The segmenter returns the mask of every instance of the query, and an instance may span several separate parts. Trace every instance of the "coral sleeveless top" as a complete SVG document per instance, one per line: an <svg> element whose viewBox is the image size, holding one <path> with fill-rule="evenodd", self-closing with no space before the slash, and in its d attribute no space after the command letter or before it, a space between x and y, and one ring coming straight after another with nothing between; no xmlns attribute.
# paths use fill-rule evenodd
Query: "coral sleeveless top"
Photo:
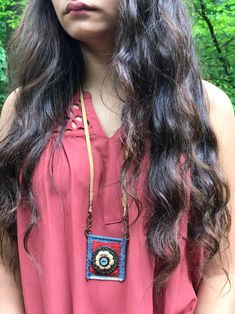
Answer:
<svg viewBox="0 0 235 314"><path fill-rule="evenodd" d="M56 130L52 135L37 164L32 181L32 186L39 213L39 220L30 233L28 244L32 257L28 256L23 247L23 241L24 231L30 220L30 211L22 206L17 211L17 227L20 268L24 301L27 314L179 314L193 314L196 304L196 287L193 277L192 266L195 261L195 256L187 254L184 237L180 238L181 259L180 263L176 269L170 276L163 295L157 300L153 295L153 287L154 271L156 264L155 260L147 250L146 239L143 230L144 214L150 205L150 201L144 189L147 171L148 155L146 154L138 181L137 194L141 199L144 209L138 219L130 228L130 236L127 255L126 278L123 282L113 281L91 280L87 281L85 277L87 240L84 234L89 200L89 164L79 93L77 93L69 107L68 120L61 148L56 148L51 160L50 155L56 136ZM98 119L92 103L92 95L88 92L83 92L95 167L93 222L92 233L98 235L114 237L121 237L123 207L121 201L121 191L119 173L123 158L120 143L120 128L112 137L107 137ZM129 218L130 224L134 221L138 213L136 205L133 201L129 208ZM181 224L181 234L187 236L187 220L185 216ZM50 178L53 173L54 181Z"/></svg>

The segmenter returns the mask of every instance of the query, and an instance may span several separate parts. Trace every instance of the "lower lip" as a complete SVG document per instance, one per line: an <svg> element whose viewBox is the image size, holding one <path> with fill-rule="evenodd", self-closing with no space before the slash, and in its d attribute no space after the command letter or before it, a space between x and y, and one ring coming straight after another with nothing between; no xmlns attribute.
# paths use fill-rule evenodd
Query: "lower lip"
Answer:
<svg viewBox="0 0 235 314"><path fill-rule="evenodd" d="M80 15L84 15L88 14L93 11L95 10L82 9L80 10L73 10L69 12L69 15L76 16Z"/></svg>

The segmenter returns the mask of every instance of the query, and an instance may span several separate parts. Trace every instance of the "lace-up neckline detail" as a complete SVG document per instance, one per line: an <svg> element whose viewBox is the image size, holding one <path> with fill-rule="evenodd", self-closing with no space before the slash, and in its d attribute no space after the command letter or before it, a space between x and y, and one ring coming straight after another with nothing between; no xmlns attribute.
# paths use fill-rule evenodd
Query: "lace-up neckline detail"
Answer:
<svg viewBox="0 0 235 314"><path fill-rule="evenodd" d="M66 130L71 130L69 131L78 130L84 130L84 124L82 114L81 105L79 97L75 97L78 95L76 95L73 99L68 109L68 120L66 128ZM89 128L90 126L90 124L89 117L87 117L87 121ZM89 97L89 94L88 96L86 92L84 96L85 98Z"/></svg>
<svg viewBox="0 0 235 314"><path fill-rule="evenodd" d="M85 130L83 121L82 112L79 95L77 93L73 98L67 110L67 121L64 134L63 136L66 137L80 137L85 136ZM87 121L90 134L93 135L94 133L93 126L94 122L91 123L90 120L92 119L92 115L90 112L90 108L87 104L89 100L86 98L90 98L89 92L85 92L84 94L84 98L87 109ZM57 127L54 131L52 135L52 138L56 137L56 135L59 131L59 127Z"/></svg>
<svg viewBox="0 0 235 314"><path fill-rule="evenodd" d="M90 135L94 134L106 140L110 141L114 139L118 136L120 132L120 128L116 130L113 135L109 136L106 134L101 124L93 106L92 101L92 96L90 92L84 90L83 95L84 99L87 113L87 121L89 129ZM66 131L68 131L73 132L74 136L76 132L81 132L82 130L84 135L85 134L85 130L83 121L81 105L79 92L78 92L73 99L68 109L68 122L66 127Z"/></svg>

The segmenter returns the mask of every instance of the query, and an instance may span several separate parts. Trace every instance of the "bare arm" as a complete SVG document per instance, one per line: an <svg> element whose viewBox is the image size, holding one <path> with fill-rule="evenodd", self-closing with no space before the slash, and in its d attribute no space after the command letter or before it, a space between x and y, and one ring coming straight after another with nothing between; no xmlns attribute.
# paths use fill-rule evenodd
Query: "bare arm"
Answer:
<svg viewBox="0 0 235 314"><path fill-rule="evenodd" d="M21 288L16 282L13 275L6 265L3 264L3 261L0 257L0 314L23 314L25 313L22 294ZM0 141L6 136L10 127L12 119L14 112L14 105L16 97L16 93L15 91L10 94L5 102L1 113L0 124ZM7 249L5 252L8 256L7 251L11 249L9 240L6 244L6 239L3 246ZM18 272L18 276L20 276L20 272Z"/></svg>
<svg viewBox="0 0 235 314"><path fill-rule="evenodd" d="M2 261L1 259L0 266L0 314L25 314L23 298L21 290L16 283L16 282L13 275L7 267L3 265Z"/></svg>
<svg viewBox="0 0 235 314"><path fill-rule="evenodd" d="M228 273L231 284L231 290L228 283L226 283L226 277L224 273L221 269L221 263L216 255L208 265L206 279L203 280L199 288L198 298L198 302L195 314L235 314L235 119L231 102L225 93L210 83L205 82L205 86L210 102L210 119L218 140L219 148L219 161L220 167L230 187L231 193L231 198L228 207L231 213L232 225L229 237L230 245L230 250L226 250L222 256L224 264Z"/></svg>

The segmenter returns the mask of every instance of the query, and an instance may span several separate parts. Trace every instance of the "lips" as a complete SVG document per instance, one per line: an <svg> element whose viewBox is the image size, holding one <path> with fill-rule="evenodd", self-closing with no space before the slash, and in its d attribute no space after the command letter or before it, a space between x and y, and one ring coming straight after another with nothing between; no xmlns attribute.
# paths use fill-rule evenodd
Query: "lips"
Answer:
<svg viewBox="0 0 235 314"><path fill-rule="evenodd" d="M71 11L88 10L95 10L95 8L88 5L84 3L80 2L71 2L66 6L65 13L65 14L69 13Z"/></svg>

